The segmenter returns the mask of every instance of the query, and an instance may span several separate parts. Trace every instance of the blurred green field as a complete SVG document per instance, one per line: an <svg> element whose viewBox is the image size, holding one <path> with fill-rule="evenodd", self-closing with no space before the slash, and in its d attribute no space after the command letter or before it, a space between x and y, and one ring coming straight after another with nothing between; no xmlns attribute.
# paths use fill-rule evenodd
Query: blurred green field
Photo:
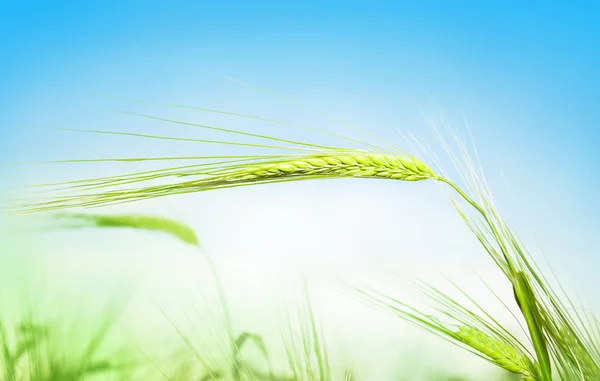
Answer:
<svg viewBox="0 0 600 381"><path fill-rule="evenodd" d="M297 301L284 304L278 328L265 326L266 332L252 332L228 327L222 308L222 302L234 304L223 294L219 295L213 279L205 278L205 295L180 308L171 308L146 298L136 299L137 287L117 279L105 279L100 289L96 289L83 279L57 276L57 269L66 268L74 257L52 253L52 247L38 248L46 231L11 227L5 224L3 228L0 263L0 300L1 304L0 337L2 381L140 380L308 380L372 380L372 374L378 374L378 379L405 381L431 380L450 381L482 379L465 377L463 372L446 372L443 365L420 364L408 358L399 356L394 367L373 371L366 360L377 352L362 356L363 348L344 348L345 356L340 356L337 347L329 345L317 311L312 308L309 293L302 283L297 283ZM419 343L401 342L390 353L403 348L408 352L438 351L442 357L446 348L419 348ZM497 371L490 366L485 379L502 380L517 380L513 375ZM245 316L233 315L229 324L238 327L244 327ZM185 246L173 240L174 251ZM102 232L108 240L114 231L106 230ZM81 234L77 229L68 234L75 236ZM159 235L165 232L157 231L148 236ZM186 235L174 238L189 239Z"/></svg>

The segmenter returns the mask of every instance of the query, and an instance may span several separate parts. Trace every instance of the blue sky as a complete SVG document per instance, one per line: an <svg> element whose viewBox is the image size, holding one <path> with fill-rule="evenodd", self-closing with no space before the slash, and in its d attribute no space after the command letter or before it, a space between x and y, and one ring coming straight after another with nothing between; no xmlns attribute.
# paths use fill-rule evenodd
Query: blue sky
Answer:
<svg viewBox="0 0 600 381"><path fill-rule="evenodd" d="M75 119L77 109L85 109L87 98L102 94L138 97L159 95L156 100L175 101L195 92L197 97L229 91L200 81L219 71L324 107L354 121L374 115L392 124L420 123L415 107L425 107L432 98L441 108L462 109L491 160L498 161L504 152L507 166L520 164L524 171L515 174L514 183L522 183L542 167L560 172L561 179L540 178L533 194L567 184L577 202L570 205L590 220L597 215L595 164L599 161L597 144L600 139L598 102L600 50L597 2L418 2L180 2L131 1L111 2L51 2L21 1L0 4L0 47L4 53L0 63L0 119L2 156L23 156L25 143L42 157L45 149L56 150L62 139L51 148L52 136L35 135L26 129L52 127ZM567 194L560 194L549 200L557 203Z"/></svg>
<svg viewBox="0 0 600 381"><path fill-rule="evenodd" d="M57 127L118 130L163 128L107 112L119 108L139 110L140 105L106 99L106 95L195 105L270 116L346 133L339 123L299 110L282 101L222 80L217 72L237 77L295 98L335 114L385 138L399 139L396 128L418 134L428 128L421 113L436 120L442 112L462 128L466 117L476 139L482 163L510 220L516 220L525 240L538 238L548 255L583 286L599 286L593 268L599 264L600 203L597 198L599 185L600 100L600 3L591 1L362 1L278 1L118 1L2 1L0 11L0 161L87 158L106 156L178 155L198 149L194 146L72 134L48 130ZM344 188L341 197L336 184L295 184L261 190L250 189L182 198L195 206L170 200L152 206L157 210L184 218L202 231L213 253L235 255L221 258L229 271L225 277L234 281L246 275L249 282L287 268L280 255L282 248L299 263L312 268L321 258L330 258L324 269L337 268L339 256L327 257L328 252L359 257L376 254L402 266L416 256L426 263L441 263L449 272L456 263L474 263L468 254L478 250L457 220L446 200L427 186L414 188L376 182ZM58 240L59 252L90 250L90 258L73 257L73 273L102 266L92 254L104 248L114 255L107 267L119 262L124 269L137 266L118 254L123 242L137 248L138 242L123 235L116 241L90 237ZM309 221L353 238L343 242L319 236L311 243L301 243L282 233L302 230ZM71 167L32 167L34 180L71 175ZM149 106L144 111L200 120L200 115ZM179 277L177 269L163 270L172 259L152 263L159 277L172 270L171 279ZM365 216L368 234L353 231L355 215ZM168 246L148 240L144 255L167 250ZM502 178L506 176L520 204L514 203ZM18 169L2 166L7 184ZM257 265L261 258L273 265L270 271ZM339 212L347 203L355 203L354 210ZM396 248L398 239L406 243L400 254ZM76 176L89 175L86 168L76 170ZM443 257L451 252L457 260ZM279 230L284 238L273 239ZM245 288L236 291L244 298ZM116 169L111 165L97 170Z"/></svg>

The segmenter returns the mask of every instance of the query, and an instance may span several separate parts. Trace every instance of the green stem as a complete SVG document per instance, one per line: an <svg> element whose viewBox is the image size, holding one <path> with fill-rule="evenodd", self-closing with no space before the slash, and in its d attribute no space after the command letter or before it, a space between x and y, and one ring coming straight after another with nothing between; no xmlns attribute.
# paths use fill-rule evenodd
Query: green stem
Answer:
<svg viewBox="0 0 600 381"><path fill-rule="evenodd" d="M536 308L536 301L532 290L523 272L517 272L517 286L515 292L521 310L526 320L535 351L540 365L543 381L552 381L551 363L546 342L542 328L539 315Z"/></svg>
<svg viewBox="0 0 600 381"><path fill-rule="evenodd" d="M491 221L488 216L487 212L478 204L472 199L461 189L455 184L451 181L445 178L441 177L437 177L436 180L445 183L455 190L463 199L473 207L480 213L491 230L495 238L499 245L506 263L508 270L508 275L512 278L516 277L516 272L513 265L512 261L508 255L508 251L501 236L496 227Z"/></svg>
<svg viewBox="0 0 600 381"><path fill-rule="evenodd" d="M478 211L486 222L500 247L508 268L508 273L509 279L513 285L515 292L516 300L526 321L536 354L541 369L543 381L552 381L551 363L546 341L544 336L543 329L535 304L535 296L527 281L523 272L517 272L508 254L508 251L497 228L491 221L486 211L455 184L451 181L442 177L437 177L436 180L445 183L455 190L464 200Z"/></svg>
<svg viewBox="0 0 600 381"><path fill-rule="evenodd" d="M217 291L225 321L225 329L226 329L232 352L233 360L233 371L235 380L239 381L240 375L239 369L240 363L238 356L238 351L233 332L233 325L231 315L225 294L223 283L219 274L218 268L210 256L198 245L197 246L210 268L210 270L216 285Z"/></svg>

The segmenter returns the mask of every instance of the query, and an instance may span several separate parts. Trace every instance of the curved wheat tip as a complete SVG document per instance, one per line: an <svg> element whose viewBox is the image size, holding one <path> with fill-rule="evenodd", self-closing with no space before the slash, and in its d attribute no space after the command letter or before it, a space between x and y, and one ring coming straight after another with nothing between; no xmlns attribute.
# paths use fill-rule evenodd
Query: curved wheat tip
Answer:
<svg viewBox="0 0 600 381"><path fill-rule="evenodd" d="M533 363L529 357L520 350L508 344L501 340L494 338L475 328L471 327L460 327L458 331L454 332L455 337L460 341L474 349L502 368L513 373L522 375L524 381L540 381L536 364Z"/></svg>
<svg viewBox="0 0 600 381"><path fill-rule="evenodd" d="M17 207L17 212L31 212L79 207L86 207L133 201L170 195L268 183L314 179L347 178L363 178L392 179L404 181L418 181L430 179L440 179L427 165L417 158L398 155L364 151L339 153L317 154L267 161L233 165L224 165L213 167L209 172L201 172L177 173L178 177L198 175L199 179L170 184L149 186L137 188L108 190L101 192L89 192L97 183L91 181L86 192L86 186L78 186L82 193L54 197L50 200ZM112 184L109 180L103 187L116 187L119 183ZM127 176L119 178L119 182L127 181ZM133 175L131 183L138 182ZM73 191L76 187L70 187Z"/></svg>

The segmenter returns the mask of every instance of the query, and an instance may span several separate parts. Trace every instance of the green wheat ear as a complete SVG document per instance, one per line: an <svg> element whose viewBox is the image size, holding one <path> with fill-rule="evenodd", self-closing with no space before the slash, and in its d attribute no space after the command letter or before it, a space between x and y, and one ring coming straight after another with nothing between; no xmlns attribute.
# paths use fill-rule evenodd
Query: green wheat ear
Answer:
<svg viewBox="0 0 600 381"><path fill-rule="evenodd" d="M492 337L473 327L468 327L462 326L454 334L455 338L460 341L486 356L494 363L500 367L510 372L522 375L524 381L539 381L539 366L535 364L520 350L502 341Z"/></svg>
<svg viewBox="0 0 600 381"><path fill-rule="evenodd" d="M55 219L65 220L71 223L70 228L81 227L118 228L126 228L166 233L176 238L182 242L195 246L199 246L199 240L194 230L190 227L178 221L162 217L148 215L132 214L111 215L105 214L62 213L55 215Z"/></svg>
<svg viewBox="0 0 600 381"><path fill-rule="evenodd" d="M80 207L88 207L135 201L178 194L197 192L252 185L313 179L356 178L387 179L405 181L419 181L439 178L430 167L415 157L359 150L313 154L298 156L289 156L283 159L270 160L266 158L248 159L242 164L214 164L208 168L179 169L146 175L135 174L120 176L116 178L107 178L79 181L74 184L66 184L68 189L81 192L71 196L60 196L50 201L17 207L16 212L31 212ZM121 185L153 180L163 177L199 177L195 180L182 181L178 183L135 188L117 189L100 192L89 192L100 188L115 188Z"/></svg>

